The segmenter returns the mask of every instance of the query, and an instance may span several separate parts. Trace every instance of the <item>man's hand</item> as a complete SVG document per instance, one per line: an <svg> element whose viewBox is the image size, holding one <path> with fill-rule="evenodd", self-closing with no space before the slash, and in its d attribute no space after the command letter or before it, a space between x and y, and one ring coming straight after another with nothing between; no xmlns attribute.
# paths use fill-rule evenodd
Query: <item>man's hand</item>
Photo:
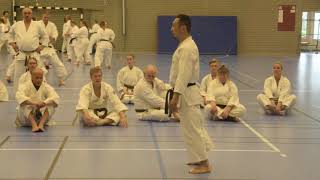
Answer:
<svg viewBox="0 0 320 180"><path fill-rule="evenodd" d="M216 114L217 110L216 103L212 101L210 104L211 106L211 112L210 110L211 114Z"/></svg>
<svg viewBox="0 0 320 180"><path fill-rule="evenodd" d="M37 102L36 101L35 106L39 109L46 106L46 103L44 102Z"/></svg>
<svg viewBox="0 0 320 180"><path fill-rule="evenodd" d="M96 120L95 122L94 118L90 117L84 117L84 121L85 125L89 127L93 127L96 126Z"/></svg>
<svg viewBox="0 0 320 180"><path fill-rule="evenodd" d="M231 107L230 106L226 106L223 111L221 115L223 119L226 119L228 117L231 110Z"/></svg>
<svg viewBox="0 0 320 180"><path fill-rule="evenodd" d="M40 45L35 51L40 54L40 53L44 48L46 46Z"/></svg>
<svg viewBox="0 0 320 180"><path fill-rule="evenodd" d="M175 93L174 93L173 97L170 102L170 109L172 113L178 113L178 106L177 108L179 99L179 94Z"/></svg>
<svg viewBox="0 0 320 180"><path fill-rule="evenodd" d="M17 45L15 44L17 43L10 43L10 44L16 53L20 52L19 51L19 49Z"/></svg>

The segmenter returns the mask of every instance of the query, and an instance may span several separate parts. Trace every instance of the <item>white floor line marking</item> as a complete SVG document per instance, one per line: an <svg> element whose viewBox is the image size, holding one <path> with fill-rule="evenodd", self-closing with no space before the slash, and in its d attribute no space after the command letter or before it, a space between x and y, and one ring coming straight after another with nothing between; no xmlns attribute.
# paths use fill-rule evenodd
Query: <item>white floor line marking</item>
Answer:
<svg viewBox="0 0 320 180"><path fill-rule="evenodd" d="M120 148L122 149L112 148L77 148L64 148L63 151L186 151L186 149L156 149L152 148L148 149L140 148L126 149ZM277 153L278 151L271 150L249 149L248 150L244 149L213 149L212 152L258 152L273 153ZM0 148L0 151L57 151L60 149L56 148Z"/></svg>
<svg viewBox="0 0 320 180"><path fill-rule="evenodd" d="M245 126L258 137L265 143L274 151L280 153L280 156L285 157L287 157L287 155L281 152L280 149L273 144L266 138L252 127L247 123L243 120L239 121Z"/></svg>

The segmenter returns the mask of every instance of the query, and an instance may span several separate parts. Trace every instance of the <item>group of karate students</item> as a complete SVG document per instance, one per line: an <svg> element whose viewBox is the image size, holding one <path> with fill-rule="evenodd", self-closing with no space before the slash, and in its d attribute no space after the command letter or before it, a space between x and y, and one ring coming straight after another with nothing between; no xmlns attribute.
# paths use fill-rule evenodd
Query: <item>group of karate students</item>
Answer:
<svg viewBox="0 0 320 180"><path fill-rule="evenodd" d="M179 45L173 55L168 85L156 77L158 72L156 65L148 65L142 70L135 65L135 57L132 53L126 56L127 64L117 73L116 90L110 85L102 80L102 60L107 61L106 67L111 67L112 45L115 35L106 26L105 22L100 23L100 28L97 28L97 35L93 41L87 39L88 33L85 22L80 23L80 29L72 33L76 26L67 16L66 23L70 22L71 34L69 30L64 30L68 58L75 59L75 64L84 63L89 64L90 61L85 59L85 53L93 53L82 47L81 55L76 53L80 50L69 50L73 47L77 47L79 42L93 46L93 42L98 42L97 47L95 66L90 71L91 82L81 88L76 110L82 123L89 127L109 125L118 125L122 127L128 127L128 120L126 114L127 108L126 104L133 104L138 118L142 120L161 121L171 121L180 122L182 132L189 158L187 165L192 166L189 173L195 174L208 173L213 170L208 160L208 153L213 146L210 138L204 126L204 117L199 107L203 106L206 118L212 120L229 120L238 122L247 109L240 103L237 86L230 79L230 73L226 65L221 65L217 58L209 62L211 72L203 78L200 88L198 84L200 67L199 62L199 51L190 34L191 28L191 21L188 15L179 14L173 21L171 31L174 37L179 41ZM56 34L42 27L54 27L47 22L45 14L41 23L31 21L32 11L26 7L23 11L24 20L16 23L10 29L8 42L15 52L13 59L15 65L16 99L18 103L16 123L17 126L31 126L33 132L45 132L45 125L48 124L58 105L60 97L53 87L44 80L46 71L41 60L44 56L56 65L57 74L65 76L65 68L55 61L61 62L56 56L55 51L50 42L56 40ZM296 98L291 92L290 81L282 75L283 65L277 62L273 64L273 75L267 78L264 85L264 93L258 95L257 100L267 114L285 115L294 104ZM8 97L5 86L0 83L0 101L6 101Z"/></svg>

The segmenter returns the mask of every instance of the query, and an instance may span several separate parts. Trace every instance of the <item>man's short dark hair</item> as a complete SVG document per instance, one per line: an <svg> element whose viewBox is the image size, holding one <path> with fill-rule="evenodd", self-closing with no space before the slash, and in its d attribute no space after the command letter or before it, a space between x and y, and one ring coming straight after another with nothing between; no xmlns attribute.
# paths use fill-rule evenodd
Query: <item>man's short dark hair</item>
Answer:
<svg viewBox="0 0 320 180"><path fill-rule="evenodd" d="M179 24L181 25L185 25L188 32L190 33L191 31L191 20L189 16L184 14L180 14L175 17L178 18L179 18Z"/></svg>
<svg viewBox="0 0 320 180"><path fill-rule="evenodd" d="M3 14L4 16L7 12L9 15L9 11L3 11Z"/></svg>

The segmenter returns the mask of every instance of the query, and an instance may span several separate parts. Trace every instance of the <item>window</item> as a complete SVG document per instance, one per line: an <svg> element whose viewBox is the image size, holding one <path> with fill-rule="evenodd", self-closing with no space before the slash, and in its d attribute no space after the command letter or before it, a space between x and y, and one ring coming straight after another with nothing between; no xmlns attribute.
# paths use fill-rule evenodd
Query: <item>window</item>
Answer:
<svg viewBox="0 0 320 180"><path fill-rule="evenodd" d="M302 17L302 28L301 32L302 38L305 38L307 34L307 28L308 16L308 12L303 12Z"/></svg>
<svg viewBox="0 0 320 180"><path fill-rule="evenodd" d="M312 38L320 40L320 12L316 12L315 14L314 23L314 32L313 30L314 37Z"/></svg>

